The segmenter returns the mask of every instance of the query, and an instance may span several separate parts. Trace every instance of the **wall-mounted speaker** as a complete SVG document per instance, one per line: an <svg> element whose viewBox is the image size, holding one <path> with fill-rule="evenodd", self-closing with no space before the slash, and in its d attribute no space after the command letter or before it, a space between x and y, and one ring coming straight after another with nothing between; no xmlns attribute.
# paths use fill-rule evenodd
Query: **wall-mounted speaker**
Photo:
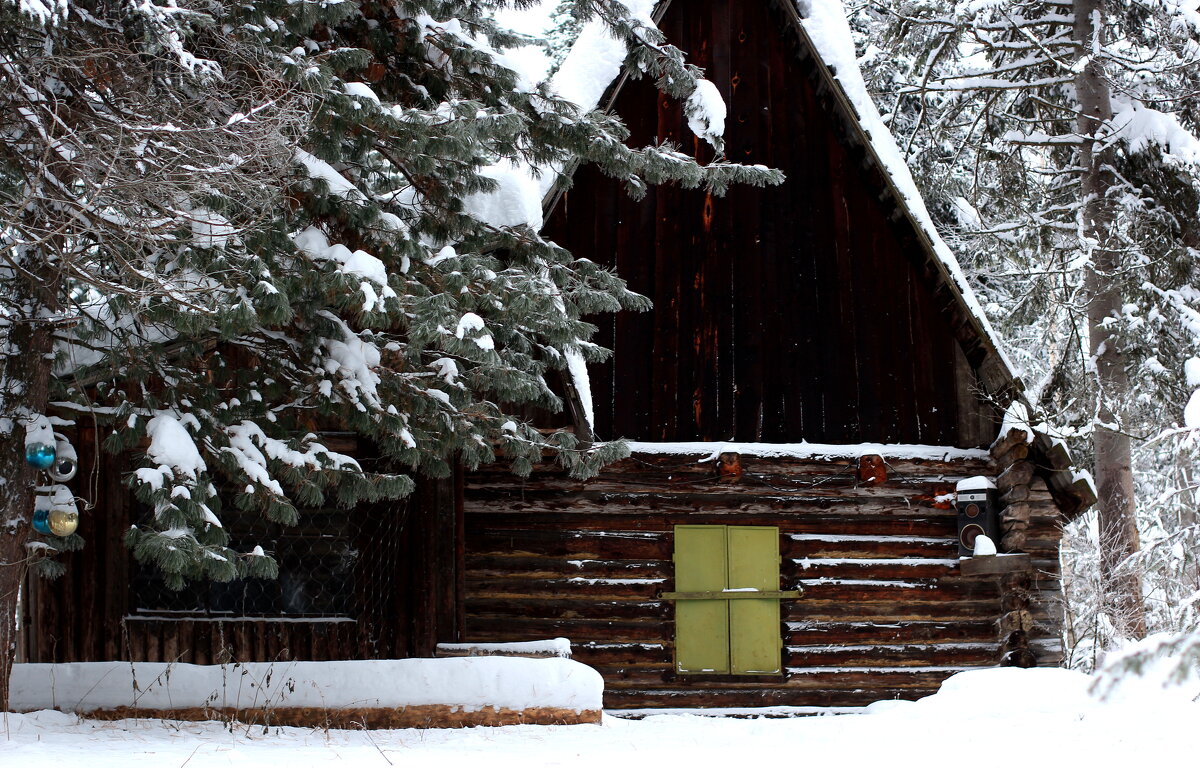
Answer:
<svg viewBox="0 0 1200 768"><path fill-rule="evenodd" d="M999 544L999 525L997 509L996 490L981 488L977 489L958 491L956 501L959 553L960 558L973 555L976 538L980 535L986 535L995 543Z"/></svg>

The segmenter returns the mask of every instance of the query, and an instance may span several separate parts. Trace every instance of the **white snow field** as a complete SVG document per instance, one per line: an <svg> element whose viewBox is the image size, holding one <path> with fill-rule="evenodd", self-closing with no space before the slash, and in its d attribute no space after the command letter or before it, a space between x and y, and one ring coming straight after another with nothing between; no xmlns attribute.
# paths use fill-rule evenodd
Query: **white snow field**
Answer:
<svg viewBox="0 0 1200 768"><path fill-rule="evenodd" d="M1060 669L990 669L962 673L949 679L938 694L917 702L878 702L860 713L781 719L732 719L673 713L629 721L606 714L602 725L522 726L452 730L367 731L252 727L214 722L185 723L146 719L100 722L54 711L7 715L0 737L0 766L86 766L90 768L238 766L411 766L616 768L689 766L922 766L969 764L973 766L1148 766L1193 764L1200 707L1190 699L1194 690L1164 689L1148 680L1120 686L1104 701L1089 693L1092 677Z"/></svg>

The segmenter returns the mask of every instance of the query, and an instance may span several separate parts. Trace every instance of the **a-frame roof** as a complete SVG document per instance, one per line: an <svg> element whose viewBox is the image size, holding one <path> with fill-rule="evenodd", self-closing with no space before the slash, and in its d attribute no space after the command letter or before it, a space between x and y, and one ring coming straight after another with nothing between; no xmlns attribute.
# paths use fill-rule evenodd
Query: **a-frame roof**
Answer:
<svg viewBox="0 0 1200 768"><path fill-rule="evenodd" d="M1004 407L1024 389L952 252L939 235L896 142L871 101L856 61L853 43L840 0L799 0L756 0L777 3L793 26L802 43L800 55L816 57L821 89L846 125L848 139L863 149L866 163L878 174L885 195L898 216L906 218L927 252L929 262L940 278L936 291L947 296L946 308L965 352L978 372L990 396ZM593 29L576 43L555 80L557 85L567 84L568 96L585 106L610 110L630 74L612 66L614 40L603 41L603 33ZM652 17L657 24L672 4L672 0L630 2L635 13L652 5ZM544 220L561 199L564 184L555 184L544 197ZM585 78L570 70L576 67L589 73ZM599 96L597 85L607 78L607 85Z"/></svg>
<svg viewBox="0 0 1200 768"><path fill-rule="evenodd" d="M854 46L840 0L756 0L775 3L792 26L800 42L799 56L813 58L818 79L817 87L827 105L843 122L847 140L861 149L865 169L876 177L882 203L891 206L893 217L903 219L923 248L929 274L934 275L935 291L965 355L978 374L988 396L1002 407L1018 402L1017 412L1029 412L1022 396L1023 385L1003 351L1001 342L984 314L954 254L940 237L896 142L872 103L856 61ZM611 109L630 75L619 66L625 50L598 28L586 30L570 53L555 81L563 92L586 108ZM1069 515L1089 506L1094 500L1088 484L1077 477L1061 442L1030 426L1046 478L1061 506ZM634 0L629 4L634 13L650 14L656 23L662 20L673 0ZM544 198L544 219L548 219L561 197L565 184L551 185Z"/></svg>

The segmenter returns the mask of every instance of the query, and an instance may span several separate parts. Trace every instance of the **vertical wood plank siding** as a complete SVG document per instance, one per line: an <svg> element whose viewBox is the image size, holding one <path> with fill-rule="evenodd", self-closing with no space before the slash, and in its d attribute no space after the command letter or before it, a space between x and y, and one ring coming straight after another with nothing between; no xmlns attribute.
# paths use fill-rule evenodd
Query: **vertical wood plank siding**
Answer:
<svg viewBox="0 0 1200 768"><path fill-rule="evenodd" d="M998 664L1001 654L996 625L1002 607L996 578L962 578L957 568L955 512L935 507L935 496L951 492L957 479L990 472L988 461L890 461L888 482L874 487L858 486L852 460L741 459L746 472L737 483L720 482L696 457L638 456L618 463L590 482L576 483L550 467L540 467L524 482L498 471L474 473L467 478L464 507L467 525L466 642L514 641L563 636L572 639L575 658L599 669L606 678L606 707L805 705L853 707L883 698L914 698L932 693L943 679L958 669ZM673 605L657 596L674 589L672 529L675 524L770 525L781 529L781 589L803 588L801 599L782 602L785 675L771 678L689 678L673 673ZM1059 514L1043 484L1037 481L1028 547L1036 566L1033 644L1040 664L1056 664L1061 656L1058 554Z"/></svg>
<svg viewBox="0 0 1200 768"><path fill-rule="evenodd" d="M735 187L724 198L675 187L652 188L640 203L592 167L581 168L549 220L547 234L579 255L614 267L633 289L654 299L652 312L600 318L599 342L615 350L612 362L592 369L598 436L655 440L732 439L752 441L895 442L981 446L979 435L959 430L959 409L985 410L973 395L961 399L956 388L956 344L951 319L942 312L925 252L903 220L894 221L895 201L882 200L884 185L814 82L814 65L770 1L699 0L672 3L661 25L667 37L703 66L728 102L727 150L730 160L780 167L789 178L783 186L763 190ZM712 151L688 130L680 105L643 80L626 82L614 103L639 145L666 139L707 162Z"/></svg>

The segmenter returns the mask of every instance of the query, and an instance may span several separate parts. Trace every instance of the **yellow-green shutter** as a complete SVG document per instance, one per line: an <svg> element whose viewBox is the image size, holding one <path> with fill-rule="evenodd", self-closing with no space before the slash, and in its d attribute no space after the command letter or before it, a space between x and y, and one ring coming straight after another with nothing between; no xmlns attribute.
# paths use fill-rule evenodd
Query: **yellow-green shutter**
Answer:
<svg viewBox="0 0 1200 768"><path fill-rule="evenodd" d="M676 600L676 671L683 673L776 674L780 672L779 557L777 527L680 525L675 527L676 594L690 593L690 598ZM756 599L745 596L754 591L774 593L771 598ZM695 593L713 593L712 599L703 599Z"/></svg>
<svg viewBox="0 0 1200 768"><path fill-rule="evenodd" d="M709 600L683 600L676 603L676 668L678 672L697 673L729 673L728 600ZM676 590L689 592L722 591L726 584L727 543L725 526L684 526L675 527L675 554Z"/></svg>
<svg viewBox="0 0 1200 768"><path fill-rule="evenodd" d="M776 674L780 672L780 611L778 598L729 600L730 672L746 674ZM732 527L728 528L728 590L772 592L779 590L779 529L772 527Z"/></svg>

